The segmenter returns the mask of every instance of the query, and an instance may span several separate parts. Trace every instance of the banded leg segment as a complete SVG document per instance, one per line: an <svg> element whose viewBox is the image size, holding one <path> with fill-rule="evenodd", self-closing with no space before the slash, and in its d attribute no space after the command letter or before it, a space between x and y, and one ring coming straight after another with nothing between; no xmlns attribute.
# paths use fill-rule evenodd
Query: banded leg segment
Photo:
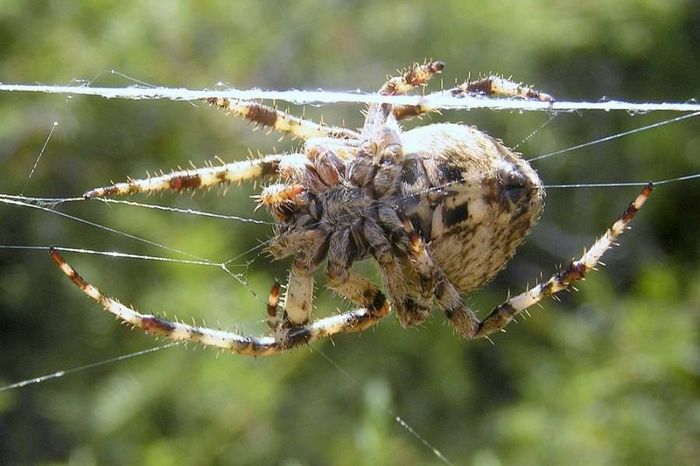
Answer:
<svg viewBox="0 0 700 466"><path fill-rule="evenodd" d="M457 86L435 94L436 95L445 94L449 94L455 97L478 96L513 98L520 98L530 100L536 100L544 102L553 102L555 99L550 95L533 88L511 80L494 75L473 81L467 81ZM394 106L393 111L394 116L398 121L434 112L439 113L439 109L434 108L424 104L410 105Z"/></svg>
<svg viewBox="0 0 700 466"><path fill-rule="evenodd" d="M318 320L311 324L292 327L287 330L283 339L272 336L257 337L241 335L237 333L200 327L163 319L154 315L144 314L128 306L123 305L114 298L104 295L95 287L86 281L66 262L58 251L52 248L50 252L53 260L65 275L86 295L100 304L107 311L113 314L126 323L142 329L147 333L164 337L175 341L194 342L249 356L264 356L279 353L338 333L360 331L374 324L388 313L388 305L383 295L375 288L373 293L367 293L367 301L372 303L367 309L358 309Z"/></svg>
<svg viewBox="0 0 700 466"><path fill-rule="evenodd" d="M137 193L150 193L170 190L179 191L212 187L218 184L253 180L265 176L276 175L303 165L307 159L301 154L275 154L256 159L223 164L219 166L213 166L175 171L168 174L140 179L132 179L105 187L95 188L84 193L83 197L87 199L100 197L126 195Z"/></svg>
<svg viewBox="0 0 700 466"><path fill-rule="evenodd" d="M289 134L304 140L317 137L327 137L337 139L359 139L359 134L352 130L340 127L328 126L290 115L274 108L257 103L225 98L210 98L206 101L211 105L224 111L228 114L236 115L263 127Z"/></svg>
<svg viewBox="0 0 700 466"><path fill-rule="evenodd" d="M408 69L404 71L398 76L390 78L379 90L379 94L384 95L402 95L408 93L416 87L425 85L437 74L441 73L445 65L443 61L431 61L420 64L416 63Z"/></svg>
<svg viewBox="0 0 700 466"><path fill-rule="evenodd" d="M473 338L479 328L480 322L473 310L466 304L457 289L445 276L441 274L435 295L437 301L444 311L446 316L450 322L462 337L469 339Z"/></svg>
<svg viewBox="0 0 700 466"><path fill-rule="evenodd" d="M433 61L420 64L416 63L410 68L402 73L398 76L390 78L380 89L378 93L381 95L402 95L407 93L416 87L423 86L437 74L441 73L445 66L443 62L439 61ZM387 119L392 111L392 106L388 104L371 104L369 107L362 132L363 140L372 139L373 133L386 123Z"/></svg>
<svg viewBox="0 0 700 466"><path fill-rule="evenodd" d="M389 304L384 294L369 280L353 272L349 272L343 275L341 279L337 277L329 284L329 288L341 296L362 307L362 314L358 314L358 311L352 311L336 316L340 318L347 315L341 328L333 333L344 332L356 332L363 331L372 326L388 315L389 311Z"/></svg>
<svg viewBox="0 0 700 466"><path fill-rule="evenodd" d="M614 245L616 240L628 227L634 216L651 194L653 188L649 183L628 207L623 214L579 259L574 261L564 270L554 275L547 281L537 285L533 288L509 299L494 309L480 324L475 337L485 337L504 327L518 314L545 298L570 287L576 282L582 280L588 272L595 268L606 251Z"/></svg>
<svg viewBox="0 0 700 466"><path fill-rule="evenodd" d="M302 325L307 323L312 312L314 288L313 268L303 267L296 263L292 267L290 271L283 307L284 307L284 314L282 323L294 326Z"/></svg>
<svg viewBox="0 0 700 466"><path fill-rule="evenodd" d="M471 95L484 95L490 97L505 97L520 98L532 100L537 100L545 102L554 102L554 97L533 88L511 80L494 75L474 81L468 81L447 91L454 96L461 97Z"/></svg>

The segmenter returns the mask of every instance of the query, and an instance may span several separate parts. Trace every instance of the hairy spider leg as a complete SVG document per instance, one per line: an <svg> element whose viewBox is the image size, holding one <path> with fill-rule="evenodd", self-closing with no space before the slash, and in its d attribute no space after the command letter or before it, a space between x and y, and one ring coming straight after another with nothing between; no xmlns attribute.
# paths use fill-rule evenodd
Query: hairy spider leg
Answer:
<svg viewBox="0 0 700 466"><path fill-rule="evenodd" d="M212 97L206 100L209 104L229 114L244 118L259 126L282 132L304 140L317 137L327 137L337 139L359 139L359 134L352 130L340 127L329 126L300 118L259 103L242 101L234 99Z"/></svg>
<svg viewBox="0 0 700 466"><path fill-rule="evenodd" d="M472 81L467 81L460 85L446 91L454 96L461 97L469 95L484 95L490 97L520 98L545 102L553 102L554 98L550 95L520 83L496 75L492 75L487 77Z"/></svg>
<svg viewBox="0 0 700 466"><path fill-rule="evenodd" d="M421 64L415 63L409 68L405 70L398 76L389 78L382 86L378 92L382 95L402 95L408 93L416 87L425 85L437 74L441 73L445 65L443 61L427 61Z"/></svg>
<svg viewBox="0 0 700 466"><path fill-rule="evenodd" d="M100 197L126 195L137 193L151 193L169 190L180 191L191 189L209 188L218 184L253 180L265 176L272 176L277 175L295 166L306 163L306 157L302 154L282 154L268 155L261 158L228 163L221 165L174 171L168 174L140 179L132 179L105 187L95 188L84 193L83 197L87 199Z"/></svg>
<svg viewBox="0 0 700 466"><path fill-rule="evenodd" d="M440 95L449 94L455 97L476 96L516 98L546 102L554 102L555 99L550 95L526 85L495 75L491 75L487 77L472 81L466 81L458 86L430 95ZM410 105L394 106L393 111L394 116L398 121L434 112L439 114L439 109L434 108L424 104Z"/></svg>
<svg viewBox="0 0 700 466"><path fill-rule="evenodd" d="M302 229L288 233L294 237L290 243L296 244L302 241L313 238L302 251L285 249L285 241L275 241L271 252L278 258L295 253L299 254L291 267L283 304L279 306L279 287L275 284L272 289L267 303L268 325L273 328L277 339L284 341L300 327L306 326L312 311L314 287L313 273L320 265L322 258L328 257L328 264L326 272L328 279L328 288L357 305L361 306L368 312L361 316L355 311L351 311L355 315L344 329L338 331L346 332L361 331L373 325L388 314L389 306L384 295L370 280L349 271L353 261L353 250L351 246L351 234L349 229L344 229L331 234L324 230L306 230ZM280 317L279 307L283 309L284 315Z"/></svg>
<svg viewBox="0 0 700 466"><path fill-rule="evenodd" d="M384 296L380 291L359 277L352 276L346 281L342 290L350 295L362 294L366 308L353 310L337 315L320 319L308 325L292 327L287 330L283 339L272 336L260 337L244 336L234 332L211 329L168 320L149 314L143 314L131 307L123 305L114 298L104 295L95 287L83 279L74 268L67 263L56 249L51 248L49 252L54 261L62 271L83 293L97 302L107 311L113 314L127 324L143 329L146 333L164 337L175 341L194 342L249 356L263 356L277 353L343 332L354 332L364 330L388 314L388 305Z"/></svg>
<svg viewBox="0 0 700 466"><path fill-rule="evenodd" d="M371 245L374 240L375 256L392 300L392 305L401 324L405 326L418 325L427 319L432 310L435 283L434 279L436 267L426 248L424 243L407 218L401 218L390 205L379 205L378 210L378 219L382 228L388 231L388 235L374 235L378 237L373 239L369 230L364 233ZM407 256L405 260L397 260L392 252L388 237L392 238L398 242L400 249L404 250ZM415 284L408 283L406 277L414 275L407 270L415 271L415 278L418 288L418 293L413 289ZM384 254L380 254L380 246L383 246Z"/></svg>
<svg viewBox="0 0 700 466"><path fill-rule="evenodd" d="M496 331L502 329L518 314L545 298L570 287L575 282L583 279L586 273L596 267L604 253L615 243L616 238L624 232L634 216L652 192L652 186L647 185L613 226L607 230L579 260L573 262L564 270L554 275L547 281L538 285L527 291L511 298L497 307L481 322L460 296L459 290L441 274L436 291L436 299L445 312L447 317L461 335L466 338L475 338L486 337Z"/></svg>
<svg viewBox="0 0 700 466"><path fill-rule="evenodd" d="M494 308L488 316L481 322L476 321L476 328L472 312L463 303L461 308L453 303L452 291L445 287L438 296L438 300L445 309L448 315L460 332L466 337L480 338L488 336L494 332L502 329L517 315L546 297L569 288L576 282L584 279L585 275L599 264L604 253L614 245L617 238L627 229L634 216L651 194L653 188L650 182L639 194L615 223L577 260L571 262L567 268L555 274L548 280L516 296L511 297L502 304ZM475 332L470 335L468 331L473 328Z"/></svg>
<svg viewBox="0 0 700 466"><path fill-rule="evenodd" d="M298 326L307 323L313 307L314 285L315 282L313 273L319 264L302 264L300 260L295 262L290 269L283 306L284 312L283 318L280 322L284 325Z"/></svg>
<svg viewBox="0 0 700 466"><path fill-rule="evenodd" d="M650 182L627 208L620 218L577 260L572 261L567 268L555 274L548 280L516 296L510 298L495 308L480 324L474 338L486 337L496 331L502 329L517 315L548 296L551 296L560 291L570 288L574 283L583 279L587 273L595 268L606 251L614 245L616 240L628 227L636 213L640 209L651 194L653 189Z"/></svg>
<svg viewBox="0 0 700 466"><path fill-rule="evenodd" d="M378 92L381 95L402 95L419 86L423 86L437 74L441 73L444 68L444 62L440 61L432 61L421 64L416 63L398 76L389 78L382 86ZM373 140L373 134L382 126L387 123L387 119L393 110L391 104L371 104L368 109L361 137L365 140Z"/></svg>
<svg viewBox="0 0 700 466"><path fill-rule="evenodd" d="M329 259L326 274L328 278L328 288L341 296L362 307L367 313L362 320L357 321L343 331L347 332L362 331L375 324L389 314L389 305L384 294L368 279L349 270L353 263L353 259L350 244L350 231L346 229L332 234L329 243L328 255Z"/></svg>

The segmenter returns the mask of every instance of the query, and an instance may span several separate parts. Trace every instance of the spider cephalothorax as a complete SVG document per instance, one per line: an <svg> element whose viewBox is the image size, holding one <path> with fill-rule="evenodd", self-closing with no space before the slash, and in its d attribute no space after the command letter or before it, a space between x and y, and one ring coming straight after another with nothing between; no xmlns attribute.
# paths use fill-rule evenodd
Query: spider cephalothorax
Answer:
<svg viewBox="0 0 700 466"><path fill-rule="evenodd" d="M515 315L542 299L570 286L594 266L628 224L652 190L647 186L620 218L580 259L544 283L509 299L480 321L460 296L485 284L505 265L540 216L545 192L536 172L519 155L476 128L460 124L434 124L402 132L399 120L432 111L422 106L370 105L363 128L358 132L301 120L260 104L211 97L209 104L276 130L283 131L307 140L301 152L266 156L260 159L176 172L153 178L134 180L88 191L86 198L142 192L191 189L268 176L278 181L262 190L258 200L278 222L267 248L276 259L294 257L283 302L279 302L280 286L274 285L267 306L270 337L251 337L169 321L134 310L103 294L86 282L52 249L53 259L84 292L124 320L147 331L179 340L195 341L253 355L271 354L333 333L364 330L388 314L391 305L403 326L423 323L434 307L441 308L460 334L466 338L483 337L503 328ZM310 322L314 289L314 272L325 263L329 289L358 305L360 309ZM496 95L552 101L548 95L496 76L465 83L448 91L453 95ZM431 62L415 66L386 82L379 92L385 95L402 94L424 84L445 66L440 62ZM370 258L378 265L389 299L369 280L351 271L353 262Z"/></svg>

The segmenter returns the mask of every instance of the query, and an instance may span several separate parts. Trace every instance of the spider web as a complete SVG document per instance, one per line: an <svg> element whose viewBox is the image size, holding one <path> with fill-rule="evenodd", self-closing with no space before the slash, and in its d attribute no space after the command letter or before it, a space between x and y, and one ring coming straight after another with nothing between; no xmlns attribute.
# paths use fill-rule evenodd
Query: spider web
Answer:
<svg viewBox="0 0 700 466"><path fill-rule="evenodd" d="M9 208L33 209L42 215L56 216L62 221L83 223L105 234L113 234L146 245L162 254L147 254L56 245L62 250L84 255L99 255L122 259L168 262L191 266L219 268L240 286L244 287L263 308L266 296L264 292L257 291L249 284L248 269L253 262L260 260L264 250L265 242L224 260L212 260L162 242L133 234L120 227L112 227L64 212L60 209L70 204L90 203L158 211L169 217L180 216L195 217L255 224L272 224L259 218L232 215L224 213L163 205L159 203L114 199L88 201L81 198L34 198L24 196L25 189L31 182L35 172L44 168L46 151L56 130L60 128L60 122L51 122L47 137L27 175L25 187L19 194L0 193L0 203ZM542 107L540 103L517 101L454 99L440 96L429 103L438 108L474 108L482 106L498 109L539 110L624 110L631 113L665 110L691 112L625 131L531 157L530 161L537 162L597 144L603 144L622 137L631 136L700 115L700 106L694 103L680 104L637 104L621 102L571 103L557 103L560 107L554 109ZM195 91L157 88L125 88L119 89L83 87L19 86L1 85L0 90L99 95L103 97L124 97L134 99L168 98L178 100L194 99ZM391 101L395 99L364 93L353 93L284 91L278 92L252 90L247 92L230 90L223 94L217 91L216 95L225 95L233 97L284 99L291 103L321 103ZM177 345L169 343L95 362L89 362L85 365L23 380L0 387L0 391L17 389L124 360L142 356ZM444 464L453 464L427 437L384 404L383 409L403 428ZM606 183L573 183L547 184L547 189L611 188L644 185L647 180L622 180ZM317 352L359 391L361 386L357 377L348 372L319 346L313 345L312 351ZM700 173L691 173L654 181L658 185L685 183L700 177ZM0 244L0 249L13 249L45 251L50 245ZM539 132L556 118L557 113L550 113L549 119L525 138L519 145L537 136ZM243 321L236 319L236 324L257 334L253 329L261 323L262 319ZM401 103L416 103L412 100L400 98Z"/></svg>

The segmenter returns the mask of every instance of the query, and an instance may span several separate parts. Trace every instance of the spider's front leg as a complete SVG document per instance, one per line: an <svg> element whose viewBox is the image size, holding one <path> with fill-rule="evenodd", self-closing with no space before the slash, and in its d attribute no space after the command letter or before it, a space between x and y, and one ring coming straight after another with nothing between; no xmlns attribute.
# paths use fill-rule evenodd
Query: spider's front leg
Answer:
<svg viewBox="0 0 700 466"><path fill-rule="evenodd" d="M529 86L504 78L494 75L472 81L467 81L459 85L447 90L433 94L431 95L439 95L448 94L455 97L478 96L512 98L517 98L547 102L554 102L555 99L550 95ZM394 106L393 111L394 116L398 121L434 112L439 113L439 110L424 104L410 105Z"/></svg>
<svg viewBox="0 0 700 466"><path fill-rule="evenodd" d="M168 174L140 179L134 179L104 187L97 188L87 191L82 195L86 199L142 193L152 193L170 190L179 191L209 188L219 184L254 180L266 176L273 176L296 170L305 165L307 158L302 154L291 153L293 154L282 154L268 155L261 158L198 168L174 171Z"/></svg>
<svg viewBox="0 0 700 466"><path fill-rule="evenodd" d="M554 98L550 95L520 83L501 77L494 75L472 81L467 81L460 85L448 90L453 96L461 97L469 95L482 95L490 97L523 98L521 99L538 100L544 102L553 102Z"/></svg>
<svg viewBox="0 0 700 466"><path fill-rule="evenodd" d="M402 95L408 93L414 88L426 85L435 75L441 73L445 66L443 62L439 61L433 61L420 64L416 63L398 76L390 78L380 89L378 93L381 95ZM368 109L364 125L362 131L362 140L365 141L375 139L375 135L387 122L387 120L392 112L392 106L389 104L371 104Z"/></svg>
<svg viewBox="0 0 700 466"><path fill-rule="evenodd" d="M294 116L271 107L257 103L217 97L206 99L209 104L227 113L241 117L259 126L291 135L305 140L318 137L325 137L337 139L356 139L360 136L357 132L345 128L328 126Z"/></svg>

